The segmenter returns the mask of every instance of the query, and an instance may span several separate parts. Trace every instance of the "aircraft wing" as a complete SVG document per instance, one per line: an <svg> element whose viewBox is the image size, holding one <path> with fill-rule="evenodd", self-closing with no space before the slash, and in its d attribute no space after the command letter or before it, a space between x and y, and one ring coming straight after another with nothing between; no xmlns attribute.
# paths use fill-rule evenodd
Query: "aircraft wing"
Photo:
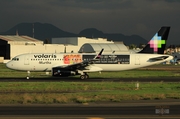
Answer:
<svg viewBox="0 0 180 119"><path fill-rule="evenodd" d="M148 60L152 62L164 60L168 58L170 56L161 56L159 57L151 58Z"/></svg>
<svg viewBox="0 0 180 119"><path fill-rule="evenodd" d="M72 65L59 66L59 68L62 68L70 70L86 70L84 69L92 64L94 63L92 62L99 60L104 49L103 49L98 53L99 54L95 56L94 59L93 59L89 61L84 61L79 63L71 64Z"/></svg>

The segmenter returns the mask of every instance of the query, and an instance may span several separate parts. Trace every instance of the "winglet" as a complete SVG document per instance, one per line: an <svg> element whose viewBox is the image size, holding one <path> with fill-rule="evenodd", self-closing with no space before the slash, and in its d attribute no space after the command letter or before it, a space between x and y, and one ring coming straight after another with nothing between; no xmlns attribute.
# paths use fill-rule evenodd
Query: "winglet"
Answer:
<svg viewBox="0 0 180 119"><path fill-rule="evenodd" d="M161 28L148 43L143 50L142 50L138 53L144 53L155 54L153 53L160 54L164 54L164 52L165 48L169 33L170 29L169 25L168 27L161 27Z"/></svg>
<svg viewBox="0 0 180 119"><path fill-rule="evenodd" d="M100 59L102 53L104 49L103 49L97 54L99 55L96 55L94 59Z"/></svg>

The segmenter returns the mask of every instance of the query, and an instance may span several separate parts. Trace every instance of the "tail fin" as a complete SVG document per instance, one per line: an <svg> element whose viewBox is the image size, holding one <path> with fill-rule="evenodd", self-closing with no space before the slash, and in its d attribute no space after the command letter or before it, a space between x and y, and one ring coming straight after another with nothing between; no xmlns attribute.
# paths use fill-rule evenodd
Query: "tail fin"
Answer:
<svg viewBox="0 0 180 119"><path fill-rule="evenodd" d="M142 53L157 54L164 54L164 52L166 45L166 41L167 41L170 29L170 27L161 27L161 28L148 43L145 47L146 48L144 48L138 53Z"/></svg>

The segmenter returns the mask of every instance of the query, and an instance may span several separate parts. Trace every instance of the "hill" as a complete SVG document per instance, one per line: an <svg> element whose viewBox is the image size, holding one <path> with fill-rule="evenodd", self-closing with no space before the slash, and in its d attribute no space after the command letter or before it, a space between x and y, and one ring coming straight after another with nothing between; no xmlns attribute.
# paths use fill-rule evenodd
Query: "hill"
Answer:
<svg viewBox="0 0 180 119"><path fill-rule="evenodd" d="M15 35L18 30L18 32L19 35L26 35L32 37L33 37L33 26L34 28L34 38L41 40L49 39L59 37L74 37L78 35L71 33L70 33L62 30L50 24L46 23L44 24L36 22L36 23L32 24L34 23L22 23L18 24L12 28L5 32L1 33L0 34L5 35Z"/></svg>
<svg viewBox="0 0 180 119"><path fill-rule="evenodd" d="M125 45L135 44L137 45L142 44L146 44L147 42L146 40L141 37L137 35L126 36L122 34L118 33L120 34L115 33L117 34L103 33L103 32L98 30L94 28L88 28L83 30L78 34L71 33L66 31L64 31L51 24L46 23L42 24L44 23L35 22L37 23L21 23L16 25L12 28L5 32L0 33L2 35L15 35L18 30L18 32L19 35L25 35L36 38L37 39L44 41L47 39L51 40L51 38L64 37L76 37L78 36L90 38L106 38L110 41L123 41ZM33 34L33 30L34 28L34 32Z"/></svg>
<svg viewBox="0 0 180 119"><path fill-rule="evenodd" d="M79 36L82 36L90 38L99 38L97 37L102 38L107 38L110 42L111 40L114 41L122 41L125 42L123 43L127 45L134 44L138 45L141 44L146 44L147 42L145 39L137 35L126 36L122 34L118 33L111 34L107 33L103 33L103 32L98 30L94 28L90 28L82 30L79 34Z"/></svg>

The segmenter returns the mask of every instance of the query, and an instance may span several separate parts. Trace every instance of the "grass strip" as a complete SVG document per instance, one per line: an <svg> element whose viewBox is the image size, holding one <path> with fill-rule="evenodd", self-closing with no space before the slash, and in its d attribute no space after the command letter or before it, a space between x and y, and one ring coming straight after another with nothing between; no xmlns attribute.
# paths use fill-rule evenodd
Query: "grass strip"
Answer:
<svg viewBox="0 0 180 119"><path fill-rule="evenodd" d="M140 68L138 69L125 71L113 72L102 72L101 74L98 72L93 73L89 73L90 77L93 78L136 78L157 77L180 77L180 65L175 65L177 66L171 65L154 65L153 68L147 68L149 67L144 68ZM5 66L5 64L0 63L0 78L26 78L27 74L27 72L25 71L17 71L9 69ZM30 78L55 78L51 76L51 72L50 71L49 75L45 75L45 72L31 72L31 74ZM76 76L72 78L79 78L79 76Z"/></svg>
<svg viewBox="0 0 180 119"><path fill-rule="evenodd" d="M0 89L0 94L1 92L0 99L0 104L41 104L64 103L83 103L104 101L113 102L119 102L123 100L149 100L172 99L180 99L180 88L179 83L172 83L158 82L154 83L150 82L146 83L139 83L140 85L139 89L137 90L136 86L136 82L101 82L95 83L97 82L1 82Z"/></svg>
<svg viewBox="0 0 180 119"><path fill-rule="evenodd" d="M174 83L168 82L170 83L162 82L149 82L139 83L140 85L139 90L135 87L137 82L79 82L47 82L0 82L0 104L37 104L72 103L83 103L104 101L115 102L119 102L123 100L150 100L173 99L180 99L180 90L179 82ZM161 65L157 65L157 69L148 69L148 68L125 71L117 72L102 72L102 74L96 73L91 73L89 74L91 78L129 78L134 77L132 78L157 77L180 77L180 71L179 64L176 68L171 69L172 65L166 66L166 69ZM0 78L6 78L15 77L20 78L28 76L26 72L10 70L5 67L5 64L0 64ZM31 78L53 78L49 75L44 75L44 72L31 72ZM75 76L75 78L79 78L79 76ZM163 67L159 69L159 66Z"/></svg>

